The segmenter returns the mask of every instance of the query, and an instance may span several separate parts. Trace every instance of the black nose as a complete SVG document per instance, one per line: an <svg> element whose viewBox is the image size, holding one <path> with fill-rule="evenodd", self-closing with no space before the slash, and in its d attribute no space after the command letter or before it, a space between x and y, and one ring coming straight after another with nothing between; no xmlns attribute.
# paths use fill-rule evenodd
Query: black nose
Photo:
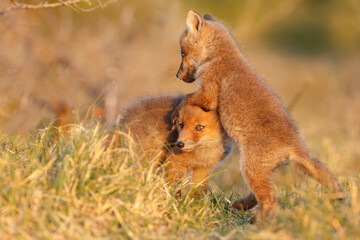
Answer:
<svg viewBox="0 0 360 240"><path fill-rule="evenodd" d="M184 147L184 143L180 141L179 140L176 144L178 148L183 148Z"/></svg>
<svg viewBox="0 0 360 240"><path fill-rule="evenodd" d="M179 70L176 75L177 78L179 78Z"/></svg>

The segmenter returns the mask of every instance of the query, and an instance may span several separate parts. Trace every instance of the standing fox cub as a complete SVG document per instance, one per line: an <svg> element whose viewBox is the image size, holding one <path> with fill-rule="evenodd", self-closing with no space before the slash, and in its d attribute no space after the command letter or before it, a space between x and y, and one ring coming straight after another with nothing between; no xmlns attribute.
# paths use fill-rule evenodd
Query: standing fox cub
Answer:
<svg viewBox="0 0 360 240"><path fill-rule="evenodd" d="M303 172L311 176L324 185L333 189L339 198L343 197L342 191L335 177L316 159L310 156L308 150L297 132L295 124L276 95L266 83L248 63L225 27L208 14L203 17L194 11L190 10L187 16L186 23L187 27L180 39L182 61L176 77L188 83L196 80L200 81L200 89L186 97L185 103L199 106L204 109L213 111L217 109L219 113L221 123L226 132L235 142L242 154L240 164L243 175L251 191L248 197L235 202L233 206L238 209L246 210L259 203L261 207L260 217L268 216L276 203L272 181L273 171L289 159Z"/></svg>
<svg viewBox="0 0 360 240"><path fill-rule="evenodd" d="M193 182L200 183L200 190L206 192L207 184L207 179L215 165L221 160L226 158L232 150L232 142L224 133L221 127L218 116L216 111L205 112L200 107L192 105L184 105L180 108L177 120L173 123L172 114L184 98L184 95L166 95L143 100L129 107L120 117L117 124L122 131L130 134L138 150L143 150L147 155L156 159L158 164L168 162L166 174L170 182L176 182L182 179L186 175L186 170L193 169Z"/></svg>

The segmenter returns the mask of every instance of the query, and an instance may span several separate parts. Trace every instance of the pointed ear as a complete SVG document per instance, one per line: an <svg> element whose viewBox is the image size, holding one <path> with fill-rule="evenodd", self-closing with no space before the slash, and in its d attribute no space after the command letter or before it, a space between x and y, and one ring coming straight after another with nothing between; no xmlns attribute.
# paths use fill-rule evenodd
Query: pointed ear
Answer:
<svg viewBox="0 0 360 240"><path fill-rule="evenodd" d="M201 29L203 24L203 20L200 14L199 14L193 10L189 10L189 11L187 15L186 23L188 30L192 33L194 33Z"/></svg>
<svg viewBox="0 0 360 240"><path fill-rule="evenodd" d="M172 125L171 130L175 130L176 128L176 123L179 116L179 107L177 107L173 112L171 115L171 117Z"/></svg>
<svg viewBox="0 0 360 240"><path fill-rule="evenodd" d="M216 21L215 17L214 19L210 14L206 14L202 17L206 20L211 21Z"/></svg>

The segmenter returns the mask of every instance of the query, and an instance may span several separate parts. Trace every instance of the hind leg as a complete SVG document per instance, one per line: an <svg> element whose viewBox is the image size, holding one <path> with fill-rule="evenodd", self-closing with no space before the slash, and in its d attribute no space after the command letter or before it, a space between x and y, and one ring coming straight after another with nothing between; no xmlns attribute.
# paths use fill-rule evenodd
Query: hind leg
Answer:
<svg viewBox="0 0 360 240"><path fill-rule="evenodd" d="M326 167L318 160L309 156L310 155L305 152L304 153L300 153L291 155L290 158L293 163L304 173L312 177L326 187L331 188L337 193L334 196L334 198L343 198L345 197L341 188L336 179L330 171L326 169Z"/></svg>
<svg viewBox="0 0 360 240"><path fill-rule="evenodd" d="M248 210L252 208L257 205L258 202L257 201L255 196L251 191L248 196L244 198L238 200L233 203L233 207L240 210Z"/></svg>
<svg viewBox="0 0 360 240"><path fill-rule="evenodd" d="M272 180L273 169L272 167L268 169L259 163L249 165L245 164L243 171L245 179L246 179L247 183L261 208L260 214L258 212L257 218L263 219L268 217L276 204L276 200L274 192L272 185L273 185Z"/></svg>

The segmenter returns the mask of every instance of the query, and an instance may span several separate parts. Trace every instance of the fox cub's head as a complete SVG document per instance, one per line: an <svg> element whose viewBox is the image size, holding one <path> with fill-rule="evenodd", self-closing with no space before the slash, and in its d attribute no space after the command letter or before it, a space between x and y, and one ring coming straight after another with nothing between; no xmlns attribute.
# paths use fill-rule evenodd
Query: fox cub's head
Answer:
<svg viewBox="0 0 360 240"><path fill-rule="evenodd" d="M216 46L216 40L217 30L215 29L221 29L222 25L217 22L213 17L206 13L203 17L195 11L191 10L187 14L186 25L187 27L180 39L182 61L179 69L176 76L180 79L184 81L189 83L195 81L195 75L196 71L199 66L207 61L211 60L215 53L214 49L214 42Z"/></svg>
<svg viewBox="0 0 360 240"><path fill-rule="evenodd" d="M177 147L186 152L191 151L208 143L212 141L218 141L221 137L221 128L217 113L216 111L212 111L206 112L199 107L194 105L184 105L179 111L178 117L176 121L176 128L178 131L178 138L176 143Z"/></svg>

